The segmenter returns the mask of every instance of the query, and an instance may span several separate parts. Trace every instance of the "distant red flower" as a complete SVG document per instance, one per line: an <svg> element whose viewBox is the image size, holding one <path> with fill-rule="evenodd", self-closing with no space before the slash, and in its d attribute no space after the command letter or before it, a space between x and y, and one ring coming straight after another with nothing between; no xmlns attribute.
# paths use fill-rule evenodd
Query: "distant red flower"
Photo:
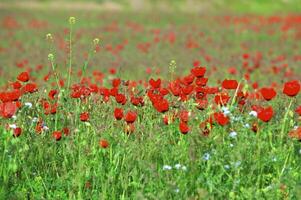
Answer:
<svg viewBox="0 0 301 200"><path fill-rule="evenodd" d="M222 126L227 125L229 122L229 117L220 112L216 113L214 113L214 118L217 123Z"/></svg>
<svg viewBox="0 0 301 200"><path fill-rule="evenodd" d="M116 120L121 120L123 117L123 110L120 108L115 108L114 112L114 116Z"/></svg>
<svg viewBox="0 0 301 200"><path fill-rule="evenodd" d="M169 103L166 99L162 99L160 100L156 100L153 104L154 108L159 112L163 113L168 111L169 109Z"/></svg>
<svg viewBox="0 0 301 200"><path fill-rule="evenodd" d="M26 82L29 81L29 73L27 72L23 72L19 74L17 78L18 80L22 82Z"/></svg>
<svg viewBox="0 0 301 200"><path fill-rule="evenodd" d="M190 130L187 123L186 122L182 122L182 120L179 125L179 128L182 134L187 134L189 131Z"/></svg>
<svg viewBox="0 0 301 200"><path fill-rule="evenodd" d="M235 80L227 80L227 79L222 82L222 87L225 89L237 89L238 85L238 82Z"/></svg>
<svg viewBox="0 0 301 200"><path fill-rule="evenodd" d="M2 102L6 102L17 101L21 96L21 91L19 90L12 90L14 91L0 92L0 99Z"/></svg>
<svg viewBox="0 0 301 200"><path fill-rule="evenodd" d="M276 91L272 88L262 88L260 91L261 94L265 100L269 101L275 97L276 95Z"/></svg>
<svg viewBox="0 0 301 200"><path fill-rule="evenodd" d="M65 136L68 136L70 133L70 129L66 127L65 126L62 130Z"/></svg>
<svg viewBox="0 0 301 200"><path fill-rule="evenodd" d="M121 82L122 81L118 78L116 78L112 80L112 86L115 87L119 87L119 86Z"/></svg>
<svg viewBox="0 0 301 200"><path fill-rule="evenodd" d="M116 94L115 97L116 102L123 105L125 104L127 100L125 95L123 94Z"/></svg>
<svg viewBox="0 0 301 200"><path fill-rule="evenodd" d="M155 89L156 89L160 88L161 84L161 79L154 80L152 77L149 81L149 84Z"/></svg>
<svg viewBox="0 0 301 200"><path fill-rule="evenodd" d="M289 133L289 137L297 139L297 140L301 140L301 126L296 129L291 130Z"/></svg>
<svg viewBox="0 0 301 200"><path fill-rule="evenodd" d="M295 112L298 113L299 116L301 116L301 106L300 106L296 108Z"/></svg>
<svg viewBox="0 0 301 200"><path fill-rule="evenodd" d="M38 90L36 89L38 89L36 84L34 83L27 83L27 84L23 86L22 91L25 93L32 93L36 91Z"/></svg>
<svg viewBox="0 0 301 200"><path fill-rule="evenodd" d="M206 68L204 67L195 67L191 69L191 73L196 77L199 78L204 76L206 72Z"/></svg>
<svg viewBox="0 0 301 200"><path fill-rule="evenodd" d="M300 85L299 81L295 80L287 82L284 84L283 93L286 94L288 96L292 97L297 95L299 93L301 85L300 87Z"/></svg>
<svg viewBox="0 0 301 200"><path fill-rule="evenodd" d="M226 93L220 93L218 94L214 97L214 99L215 103L219 105L226 105L230 99L230 96Z"/></svg>
<svg viewBox="0 0 301 200"><path fill-rule="evenodd" d="M21 134L22 133L22 129L19 127L18 127L14 129L13 132L13 136L15 137L19 137Z"/></svg>
<svg viewBox="0 0 301 200"><path fill-rule="evenodd" d="M52 135L56 141L57 141L61 140L62 136L62 132L60 131L54 131Z"/></svg>
<svg viewBox="0 0 301 200"><path fill-rule="evenodd" d="M202 86L206 86L208 79L209 78L200 77L202 78L197 78L195 82L197 84L195 85Z"/></svg>
<svg viewBox="0 0 301 200"><path fill-rule="evenodd" d="M105 149L105 148L109 147L109 142L107 140L103 139L102 138L99 142L99 145L100 147Z"/></svg>
<svg viewBox="0 0 301 200"><path fill-rule="evenodd" d="M135 112L131 111L130 111L128 112L127 112L124 118L127 123L129 124L135 122L136 118L137 118L137 114Z"/></svg>
<svg viewBox="0 0 301 200"><path fill-rule="evenodd" d="M23 86L22 85L19 81L18 81L11 83L11 84L14 90L15 89L19 89Z"/></svg>
<svg viewBox="0 0 301 200"><path fill-rule="evenodd" d="M16 113L17 109L17 107L15 103L11 102L6 102L4 103L0 103L0 116L2 116L4 118L10 118Z"/></svg>
<svg viewBox="0 0 301 200"><path fill-rule="evenodd" d="M84 112L80 114L80 120L83 122L89 121L89 113L88 112Z"/></svg>
<svg viewBox="0 0 301 200"><path fill-rule="evenodd" d="M273 113L273 108L270 106L266 108L264 108L258 112L258 118L263 121L266 122L270 121L273 116L274 112Z"/></svg>
<svg viewBox="0 0 301 200"><path fill-rule="evenodd" d="M181 110L183 111L180 111L180 115L179 116L181 121L184 122L188 122L189 118L189 112L185 110Z"/></svg>
<svg viewBox="0 0 301 200"><path fill-rule="evenodd" d="M56 90L50 90L48 94L48 97L52 100L56 99L55 98L55 95L59 92Z"/></svg>

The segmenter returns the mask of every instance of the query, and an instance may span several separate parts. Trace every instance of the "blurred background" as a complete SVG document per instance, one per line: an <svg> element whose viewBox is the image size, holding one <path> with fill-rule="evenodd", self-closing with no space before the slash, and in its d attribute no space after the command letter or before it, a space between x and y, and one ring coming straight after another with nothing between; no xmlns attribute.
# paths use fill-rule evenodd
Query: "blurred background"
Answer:
<svg viewBox="0 0 301 200"><path fill-rule="evenodd" d="M143 12L156 10L168 12L182 11L187 12L202 12L206 13L211 12L220 13L218 12L245 13L265 14L278 13L276 14L291 12L297 13L301 11L301 0L0 0L0 8L16 8L39 9L66 9L89 10L108 10L131 11Z"/></svg>

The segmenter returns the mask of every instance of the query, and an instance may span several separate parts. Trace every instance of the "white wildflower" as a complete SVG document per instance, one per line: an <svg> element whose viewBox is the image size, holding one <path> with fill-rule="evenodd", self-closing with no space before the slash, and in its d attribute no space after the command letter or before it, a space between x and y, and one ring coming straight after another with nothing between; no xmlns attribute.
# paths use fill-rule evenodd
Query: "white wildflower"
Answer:
<svg viewBox="0 0 301 200"><path fill-rule="evenodd" d="M210 158L210 154L209 153L205 153L203 156L203 160L208 161Z"/></svg>
<svg viewBox="0 0 301 200"><path fill-rule="evenodd" d="M257 117L257 112L256 111L252 111L248 113L250 114L248 115L255 117Z"/></svg>
<svg viewBox="0 0 301 200"><path fill-rule="evenodd" d="M172 167L168 165L164 165L163 168L163 170L171 170L172 168Z"/></svg>
<svg viewBox="0 0 301 200"><path fill-rule="evenodd" d="M26 102L23 104L29 108L33 107L32 106L32 103L28 102Z"/></svg>
<svg viewBox="0 0 301 200"><path fill-rule="evenodd" d="M13 124L9 125L10 128L15 129L17 128L16 124Z"/></svg>
<svg viewBox="0 0 301 200"><path fill-rule="evenodd" d="M231 133L230 131L229 137L234 138L236 138L237 134L237 132L233 131Z"/></svg>
<svg viewBox="0 0 301 200"><path fill-rule="evenodd" d="M179 164L177 164L174 166L176 169L180 169L181 168L181 164L177 163Z"/></svg>

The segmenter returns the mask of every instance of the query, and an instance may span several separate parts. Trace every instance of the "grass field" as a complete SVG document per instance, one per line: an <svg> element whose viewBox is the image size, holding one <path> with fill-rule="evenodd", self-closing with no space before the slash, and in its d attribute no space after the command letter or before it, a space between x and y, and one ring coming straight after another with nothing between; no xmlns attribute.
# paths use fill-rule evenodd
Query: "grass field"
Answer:
<svg viewBox="0 0 301 200"><path fill-rule="evenodd" d="M129 1L117 2L124 6L121 10L53 9L45 7L47 0L38 8L20 7L15 4L8 4L0 9L0 188L0 199L301 199L301 98L300 94L301 56L301 16L298 1L236 1L206 4L209 10L195 8L193 12L180 10L184 1L175 1L168 10L151 10L156 4L138 12L131 8Z"/></svg>

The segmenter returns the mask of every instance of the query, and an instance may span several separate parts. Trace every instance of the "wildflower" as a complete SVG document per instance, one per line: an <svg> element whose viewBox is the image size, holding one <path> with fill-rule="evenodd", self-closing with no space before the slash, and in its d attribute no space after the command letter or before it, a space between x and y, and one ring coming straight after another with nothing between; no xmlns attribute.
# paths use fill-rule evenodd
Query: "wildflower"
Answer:
<svg viewBox="0 0 301 200"><path fill-rule="evenodd" d="M295 80L287 82L284 84L283 93L286 94L288 96L292 97L297 95L299 93L301 85L300 87L300 85L299 81Z"/></svg>
<svg viewBox="0 0 301 200"><path fill-rule="evenodd" d="M203 160L208 161L210 158L211 157L209 153L205 153L203 156Z"/></svg>
<svg viewBox="0 0 301 200"><path fill-rule="evenodd" d="M227 79L222 82L222 87L225 89L237 89L238 85L238 82L235 80L227 80Z"/></svg>
<svg viewBox="0 0 301 200"><path fill-rule="evenodd" d="M32 103L29 102L25 102L24 105L30 108L32 107Z"/></svg>
<svg viewBox="0 0 301 200"><path fill-rule="evenodd" d="M102 148L107 148L109 145L108 141L104 139L101 139L99 142L99 146Z"/></svg>
<svg viewBox="0 0 301 200"><path fill-rule="evenodd" d="M180 165L179 163L175 165L174 168L179 169L181 168L181 163Z"/></svg>
<svg viewBox="0 0 301 200"><path fill-rule="evenodd" d="M223 106L222 108L221 108L224 114L224 115L228 115L231 114L231 113L228 107Z"/></svg>
<svg viewBox="0 0 301 200"><path fill-rule="evenodd" d="M187 171L187 167L186 166L182 166L182 170L185 171Z"/></svg>
<svg viewBox="0 0 301 200"><path fill-rule="evenodd" d="M29 80L29 73L27 72L23 72L21 73L17 76L17 79L22 82L28 82Z"/></svg>
<svg viewBox="0 0 301 200"><path fill-rule="evenodd" d="M253 110L254 111L249 112L249 114L250 116L257 117L258 113L257 112Z"/></svg>
<svg viewBox="0 0 301 200"><path fill-rule="evenodd" d="M190 130L186 122L182 122L182 120L179 125L179 128L182 134L187 134L189 131Z"/></svg>
<svg viewBox="0 0 301 200"><path fill-rule="evenodd" d="M301 156L301 150L300 148L299 153Z"/></svg>
<svg viewBox="0 0 301 200"><path fill-rule="evenodd" d="M12 124L8 126L10 127L8 128L15 129L17 128L16 124Z"/></svg>
<svg viewBox="0 0 301 200"><path fill-rule="evenodd" d="M265 100L269 101L275 97L276 95L276 91L272 88L262 88L260 91L261 94Z"/></svg>
<svg viewBox="0 0 301 200"><path fill-rule="evenodd" d="M13 136L15 137L19 137L21 135L22 131L23 130L19 127L16 127L13 132Z"/></svg>
<svg viewBox="0 0 301 200"><path fill-rule="evenodd" d="M54 131L52 135L56 141L62 140L61 139L62 135L61 131Z"/></svg>
<svg viewBox="0 0 301 200"><path fill-rule="evenodd" d="M214 118L219 125L223 126L227 124L228 124L229 120L229 118L222 113L214 113Z"/></svg>
<svg viewBox="0 0 301 200"><path fill-rule="evenodd" d="M161 79L154 80L152 77L149 81L149 85L150 84L152 88L156 89L160 88L161 84Z"/></svg>
<svg viewBox="0 0 301 200"><path fill-rule="evenodd" d="M123 110L120 108L115 108L114 112L114 116L116 120L121 120L123 117Z"/></svg>
<svg viewBox="0 0 301 200"><path fill-rule="evenodd" d="M137 113L133 112L134 111L131 111L127 112L127 113L124 118L127 123L129 124L135 122L135 121L137 117Z"/></svg>
<svg viewBox="0 0 301 200"><path fill-rule="evenodd" d="M229 136L232 138L236 138L237 134L235 131L231 131L233 132L230 132Z"/></svg>
<svg viewBox="0 0 301 200"><path fill-rule="evenodd" d="M224 165L225 170L226 169L230 169L230 165Z"/></svg>
<svg viewBox="0 0 301 200"><path fill-rule="evenodd" d="M164 165L163 168L163 170L171 170L172 168L172 167L168 165Z"/></svg>
<svg viewBox="0 0 301 200"><path fill-rule="evenodd" d="M88 112L84 112L80 114L80 120L83 122L89 121L89 113Z"/></svg>
<svg viewBox="0 0 301 200"><path fill-rule="evenodd" d="M258 118L263 121L266 122L270 121L273 116L274 112L273 113L273 109L270 105L269 107L265 108L261 111L258 113Z"/></svg>

